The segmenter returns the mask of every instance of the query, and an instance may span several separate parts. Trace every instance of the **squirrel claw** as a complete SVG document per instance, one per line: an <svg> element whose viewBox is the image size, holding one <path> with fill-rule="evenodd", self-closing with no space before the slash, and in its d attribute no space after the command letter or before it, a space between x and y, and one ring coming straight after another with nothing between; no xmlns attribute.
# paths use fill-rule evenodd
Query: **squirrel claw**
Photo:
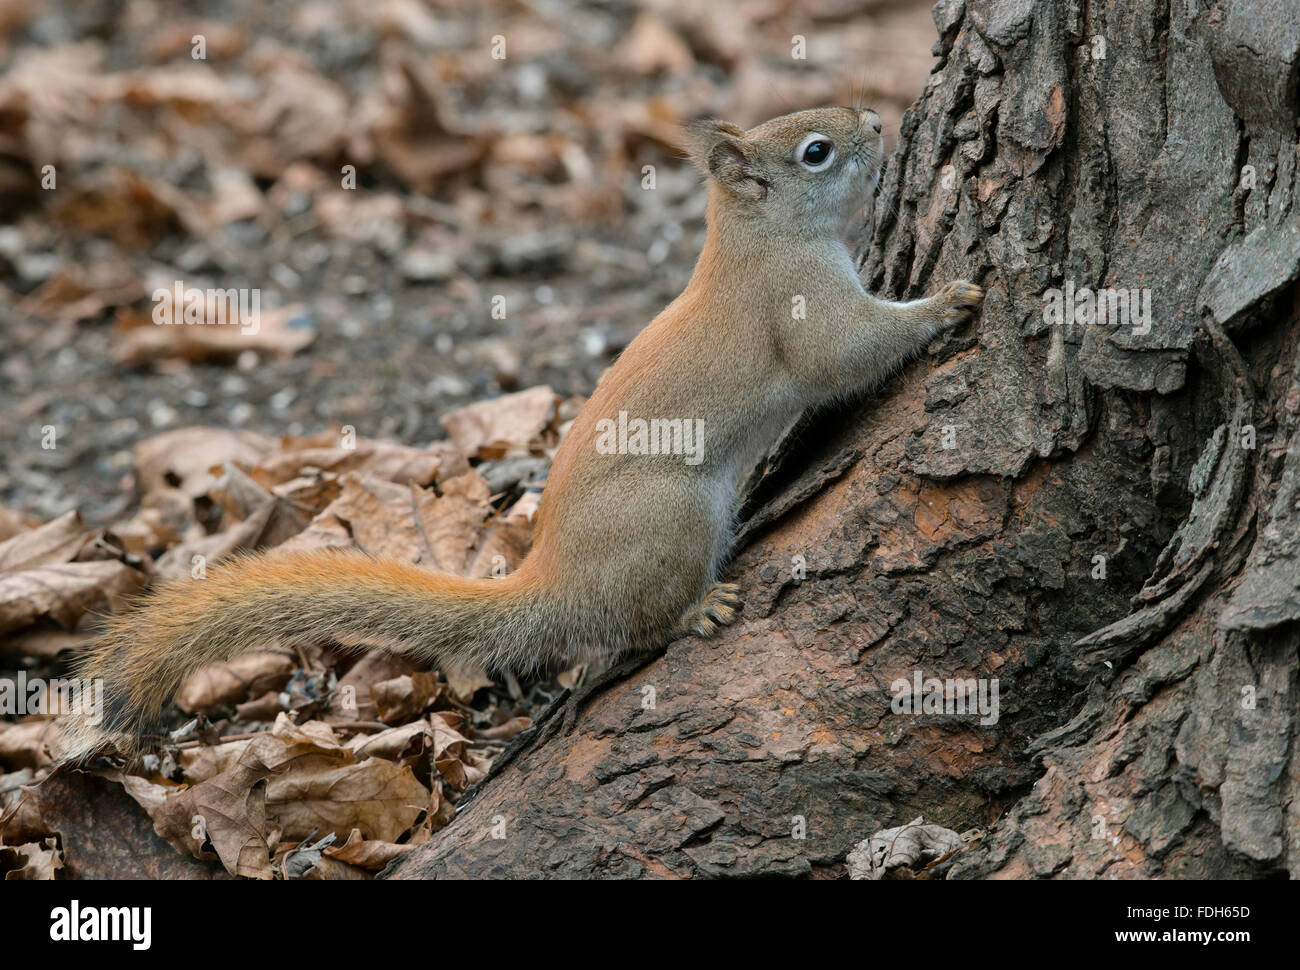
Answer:
<svg viewBox="0 0 1300 970"><path fill-rule="evenodd" d="M741 603L738 584L728 583L714 583L697 603L683 615L678 624L677 631L679 636L694 634L706 638L712 637L720 628L733 622Z"/></svg>
<svg viewBox="0 0 1300 970"><path fill-rule="evenodd" d="M946 305L941 314L941 318L948 327L956 326L975 317L982 305L984 298L984 289L977 284L964 280L956 280L947 284L938 294L938 299Z"/></svg>

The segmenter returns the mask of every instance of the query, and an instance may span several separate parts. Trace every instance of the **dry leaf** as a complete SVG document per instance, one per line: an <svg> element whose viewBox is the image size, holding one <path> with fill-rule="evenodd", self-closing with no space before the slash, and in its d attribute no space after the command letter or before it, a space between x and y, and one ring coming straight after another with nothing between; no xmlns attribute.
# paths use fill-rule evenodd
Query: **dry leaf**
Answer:
<svg viewBox="0 0 1300 970"><path fill-rule="evenodd" d="M444 686L436 673L417 672L373 685L371 692L377 706L380 720L390 724L401 722L418 715L443 694Z"/></svg>
<svg viewBox="0 0 1300 970"><path fill-rule="evenodd" d="M97 317L107 308L129 305L145 295L143 285L128 262L119 258L87 265L74 264L61 269L21 302L20 309L36 318L65 323L73 323Z"/></svg>
<svg viewBox="0 0 1300 970"><path fill-rule="evenodd" d="M371 650L362 656L339 681L328 712L326 716L327 720L358 721L375 721L378 717L378 707L372 695L372 689L375 684L416 672L416 666L404 658L379 650Z"/></svg>
<svg viewBox="0 0 1300 970"><path fill-rule="evenodd" d="M307 524L306 517L294 503L274 496L261 508L229 530L173 547L156 562L155 569L159 576L171 579L188 578L201 582L207 566L236 552L257 550L281 544L289 537L297 535Z"/></svg>
<svg viewBox="0 0 1300 970"><path fill-rule="evenodd" d="M74 652L81 650L93 640L92 634L64 630L35 628L0 638L0 653L7 653L46 660L53 660L65 651Z"/></svg>
<svg viewBox="0 0 1300 970"><path fill-rule="evenodd" d="M146 249L164 237L182 228L182 216L176 204L177 193L164 184L126 168L114 167L98 173L92 178L59 193L60 198L50 209L50 217L58 223L85 235L107 237L126 250Z"/></svg>
<svg viewBox="0 0 1300 970"><path fill-rule="evenodd" d="M48 617L66 629L73 630L86 612L117 609L142 588L147 578L142 572L115 560L101 560L48 566L0 575L0 635L24 627L43 617Z"/></svg>
<svg viewBox="0 0 1300 970"><path fill-rule="evenodd" d="M487 525L479 542L479 550L466 570L467 575L478 577L498 576L516 570L532 546L533 536L533 523L526 516L506 514L494 517Z"/></svg>
<svg viewBox="0 0 1300 970"><path fill-rule="evenodd" d="M240 766L255 760L274 773L266 785L265 812L278 821L285 837L292 840L358 828L367 837L394 842L430 804L430 792L416 780L410 769L375 757L358 763L352 750L339 744L328 724L317 721L297 726L282 714L269 736L254 738L239 761ZM232 774L229 770L202 784L209 785Z"/></svg>
<svg viewBox="0 0 1300 970"><path fill-rule="evenodd" d="M289 681L297 667L296 659L282 652L247 652L229 661L204 667L187 678L175 695L176 704L187 713L205 712L224 704L228 704L270 690L278 690Z"/></svg>
<svg viewBox="0 0 1300 970"><path fill-rule="evenodd" d="M498 741L511 739L532 725L532 719L524 716L515 716L504 722L493 727L480 730L474 732L475 736L480 739Z"/></svg>
<svg viewBox="0 0 1300 970"><path fill-rule="evenodd" d="M38 768L53 764L54 753L57 749L59 730L57 722L50 718L34 718L19 722L0 722L0 763L13 768Z"/></svg>
<svg viewBox="0 0 1300 970"><path fill-rule="evenodd" d="M266 207L266 201L254 182L244 170L231 166L209 166L208 179L212 189L212 197L202 209L206 223L213 227L220 227L230 223L255 218L261 215Z"/></svg>
<svg viewBox="0 0 1300 970"><path fill-rule="evenodd" d="M131 366L158 359L181 358L191 361L232 358L247 350L287 358L309 345L317 335L309 315L298 305L266 311L253 303L253 295L246 295L242 302L235 290L222 290L226 297L213 299L209 291L190 290L179 303L172 297L159 303L148 313L119 309L116 316L113 357L120 364ZM164 309L177 321L159 324L154 315Z"/></svg>
<svg viewBox="0 0 1300 970"><path fill-rule="evenodd" d="M222 510L223 524L238 522L248 518L272 499L273 495L232 462L226 462L222 467L220 476L207 496Z"/></svg>
<svg viewBox="0 0 1300 970"><path fill-rule="evenodd" d="M355 753L359 761L369 757L381 757L391 761L402 761L408 764L422 753L424 748L432 746L432 730L428 722L420 720L371 734L359 734L347 744Z"/></svg>
<svg viewBox="0 0 1300 970"><path fill-rule="evenodd" d="M267 807L278 819L287 837L303 838L314 832L343 832L355 827L371 838L392 842L414 823L417 817L430 806L430 794L409 769L377 757L357 763L328 765L322 763L304 764L277 776L268 783Z"/></svg>
<svg viewBox="0 0 1300 970"><path fill-rule="evenodd" d="M342 486L337 475L326 473L321 473L299 477L274 487L272 491L275 496L286 499L309 515L317 515L340 495Z"/></svg>
<svg viewBox="0 0 1300 970"><path fill-rule="evenodd" d="M146 438L133 447L133 457L139 489L146 493L170 487L178 488L193 498L207 496L217 487L222 468L228 463L246 467L255 465L275 449L275 440L254 432L215 428L187 427Z"/></svg>
<svg viewBox="0 0 1300 970"><path fill-rule="evenodd" d="M459 732L464 725L464 716L455 711L439 711L430 716L430 723L432 727L434 740L434 754L436 758L461 757L468 749L471 741Z"/></svg>
<svg viewBox="0 0 1300 970"><path fill-rule="evenodd" d="M268 51L261 64L262 91L250 110L236 119L246 136L241 142L242 161L256 175L273 176L284 170L290 162L304 158L331 158L341 149L350 125L349 103L345 94L335 83L288 55L288 51L272 53Z"/></svg>
<svg viewBox="0 0 1300 970"><path fill-rule="evenodd" d="M444 415L439 423L464 454L481 459L503 458L507 456L545 453L547 431L552 428L560 399L549 386L543 385L527 390L472 404Z"/></svg>
<svg viewBox="0 0 1300 970"><path fill-rule="evenodd" d="M442 496L413 485L403 486L350 473L343 477L340 497L314 519L306 529L281 547L287 551L331 547L355 547L370 555L419 563L441 570L463 574L472 548L477 544L482 525L490 513L486 483L472 471L444 483Z"/></svg>
<svg viewBox="0 0 1300 970"><path fill-rule="evenodd" d="M401 845L373 839L365 839L359 830L353 829L346 842L340 846L331 846L323 850L325 855L337 860L370 872L378 872L394 859L414 849L412 845Z"/></svg>
<svg viewBox="0 0 1300 970"><path fill-rule="evenodd" d="M267 780L273 770L259 758L259 748L250 744L232 767L192 787L172 792L160 792L142 778L126 775L122 779L128 793L142 805L153 820L155 831L179 851L201 859L208 858L204 845L209 842L228 873L251 878L270 879L274 874L271 863L274 847L278 840L278 829L267 817Z"/></svg>
<svg viewBox="0 0 1300 970"><path fill-rule="evenodd" d="M478 166L489 154L496 133L487 130L467 131L456 121L439 84L428 77L420 67L404 60L387 69L382 79L382 92L387 104L371 113L383 113L372 126L371 137L378 153L405 183L421 193L431 192L444 177Z"/></svg>
<svg viewBox="0 0 1300 970"><path fill-rule="evenodd" d="M444 665L441 671L447 682L449 693L454 700L463 704L469 704L479 689L492 686L494 682L482 668L454 665Z"/></svg>
<svg viewBox="0 0 1300 970"><path fill-rule="evenodd" d="M237 765L251 743L251 739L242 739L213 745L201 745L180 750L178 757L184 780L191 784L200 783L232 769Z"/></svg>
<svg viewBox="0 0 1300 970"><path fill-rule="evenodd" d="M654 74L662 71L677 74L689 72L694 66L694 58L687 43L656 14L649 10L641 10L629 34L615 49L614 58L617 63L625 65L637 73Z"/></svg>
<svg viewBox="0 0 1300 970"><path fill-rule="evenodd" d="M355 472L363 476L401 484L412 483L424 486L467 471L468 466L463 454L453 446L444 442L434 443L425 448L410 447L388 442L364 439L348 440L341 434L330 433L307 439L283 438L280 448L250 469L250 477L263 487L269 489L309 474Z"/></svg>
<svg viewBox="0 0 1300 970"><path fill-rule="evenodd" d="M59 771L26 788L16 812L3 823L2 838L14 845L56 836L63 853L64 868L62 879L142 879L165 880L213 878L215 866L192 859L188 851L182 854L157 837L150 818L140 811L140 804L123 788L127 778L115 772ZM161 787L141 778L130 783L140 791Z"/></svg>
<svg viewBox="0 0 1300 970"><path fill-rule="evenodd" d="M271 690L254 699L237 705L235 713L235 719L243 722L254 722L273 721L280 713L285 712L286 708L282 701L282 692L277 690Z"/></svg>
<svg viewBox="0 0 1300 970"><path fill-rule="evenodd" d="M13 573L42 566L72 562L97 531L85 528L78 512L73 510L45 524L18 534L0 544L0 573Z"/></svg>
<svg viewBox="0 0 1300 970"><path fill-rule="evenodd" d="M191 496L177 488L164 487L150 491L141 499L140 508L132 518L114 524L111 528L112 535L116 537L130 554L141 557L149 556L153 551L173 546L187 538L195 538L195 532L203 533L194 516L194 504Z"/></svg>
<svg viewBox="0 0 1300 970"><path fill-rule="evenodd" d="M325 854L336 838L332 832L324 838L310 844L306 842L281 848L285 850L279 866L286 880L367 880L371 875L363 869L338 860Z"/></svg>
<svg viewBox="0 0 1300 970"><path fill-rule="evenodd" d="M433 729L435 767L447 784L457 791L463 791L485 778L490 764L490 759L480 759L470 751L471 742L459 731L464 725L464 717L458 713L443 711L430 715L430 722Z"/></svg>
<svg viewBox="0 0 1300 970"><path fill-rule="evenodd" d="M847 862L850 878L857 880L880 880L892 869L917 870L927 863L959 849L966 843L963 837L956 832L935 824L925 824L921 816L906 825L879 831L869 838L860 842L848 855Z"/></svg>
<svg viewBox="0 0 1300 970"><path fill-rule="evenodd" d="M0 873L4 874L4 880L55 880L57 872L63 868L62 854L55 839L51 837L40 841L17 846L0 846Z"/></svg>
<svg viewBox="0 0 1300 970"><path fill-rule="evenodd" d="M0 542L4 542L17 534L36 527L41 524L38 519L20 512L0 506Z"/></svg>

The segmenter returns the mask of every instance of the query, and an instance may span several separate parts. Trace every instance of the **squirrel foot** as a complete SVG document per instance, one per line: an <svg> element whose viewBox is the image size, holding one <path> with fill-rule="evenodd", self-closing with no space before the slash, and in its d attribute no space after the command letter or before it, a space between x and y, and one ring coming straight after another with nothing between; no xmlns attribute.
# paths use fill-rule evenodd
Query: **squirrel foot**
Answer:
<svg viewBox="0 0 1300 970"><path fill-rule="evenodd" d="M712 585L698 602L686 612L678 622L675 633L678 637L694 634L706 638L713 636L720 627L728 625L733 622L741 603L738 584L718 582Z"/></svg>
<svg viewBox="0 0 1300 970"><path fill-rule="evenodd" d="M933 299L943 308L940 313L943 329L951 329L975 317L981 308L985 294L983 288L976 284L965 280L955 280L945 285Z"/></svg>

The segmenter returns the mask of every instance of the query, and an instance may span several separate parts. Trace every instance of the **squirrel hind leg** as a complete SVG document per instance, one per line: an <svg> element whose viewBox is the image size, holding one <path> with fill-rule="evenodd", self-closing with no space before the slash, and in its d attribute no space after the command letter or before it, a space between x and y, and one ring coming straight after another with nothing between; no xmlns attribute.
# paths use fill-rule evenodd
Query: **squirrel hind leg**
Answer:
<svg viewBox="0 0 1300 970"><path fill-rule="evenodd" d="M695 634L705 638L712 637L720 628L733 622L741 603L737 584L716 582L712 584L699 601L683 614L673 631L673 639Z"/></svg>

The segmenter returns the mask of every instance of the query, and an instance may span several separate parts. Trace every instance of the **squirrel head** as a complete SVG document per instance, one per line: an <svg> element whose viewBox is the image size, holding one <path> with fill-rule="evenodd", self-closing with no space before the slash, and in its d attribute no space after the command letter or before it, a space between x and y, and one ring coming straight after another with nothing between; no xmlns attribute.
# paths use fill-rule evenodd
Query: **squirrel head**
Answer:
<svg viewBox="0 0 1300 970"><path fill-rule="evenodd" d="M883 157L880 119L874 111L828 106L784 115L745 131L732 124L710 120L688 124L685 144L692 163L710 178L731 208L785 230L792 228L815 235L838 233L874 190Z"/></svg>

